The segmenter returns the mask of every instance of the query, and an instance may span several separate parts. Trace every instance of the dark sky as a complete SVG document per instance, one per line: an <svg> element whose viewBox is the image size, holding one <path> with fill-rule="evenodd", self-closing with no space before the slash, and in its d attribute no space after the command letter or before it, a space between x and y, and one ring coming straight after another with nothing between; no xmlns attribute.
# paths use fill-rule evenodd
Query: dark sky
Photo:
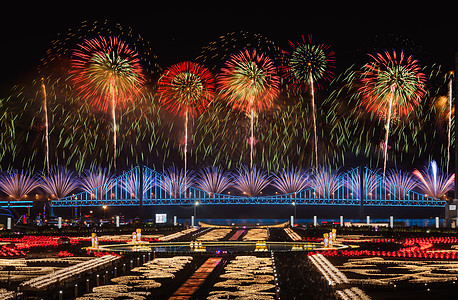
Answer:
<svg viewBox="0 0 458 300"><path fill-rule="evenodd" d="M36 66L59 33L64 33L70 28L76 28L84 20L109 20L130 27L150 41L158 57L160 64L164 67L183 60L191 60L198 55L201 47L216 39L219 35L234 31L244 30L262 34L274 41L281 47L286 48L288 40L298 40L301 34L312 34L333 47L336 52L336 59L343 65L350 63L352 55L369 44L374 45L381 42L374 42L379 36L390 36L399 42L408 44L407 48L414 48L424 55L425 60L441 63L448 68L453 68L458 36L455 7L427 7L392 4L387 2L371 4L370 8L362 7L349 7L347 2L337 8L327 1L321 6L304 6L305 1L297 4L289 2L282 3L278 1L272 5L259 4L255 5L225 3L226 7L199 6L194 3L186 6L176 3L171 7L163 8L159 5L146 6L129 2L112 4L99 7L72 2L67 6L62 4L63 8L40 6L31 7L18 5L8 11L0 18L0 28L2 35L0 81L2 87L13 84L22 76ZM393 47L386 43L385 48Z"/></svg>

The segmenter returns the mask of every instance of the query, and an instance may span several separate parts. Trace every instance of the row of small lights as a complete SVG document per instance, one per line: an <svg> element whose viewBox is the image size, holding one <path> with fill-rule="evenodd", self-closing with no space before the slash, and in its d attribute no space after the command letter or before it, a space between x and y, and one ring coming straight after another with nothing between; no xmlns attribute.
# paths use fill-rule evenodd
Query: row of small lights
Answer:
<svg viewBox="0 0 458 300"><path fill-rule="evenodd" d="M61 281L65 279L73 276L79 273L83 273L89 270L106 264L115 261L121 257L115 256L107 255L102 257L93 259L82 263L77 264L49 274L37 277L22 283L21 285L28 285L35 288L39 289L47 285L51 284L60 280Z"/></svg>
<svg viewBox="0 0 458 300"><path fill-rule="evenodd" d="M271 251L272 267L273 265L274 277L275 287L276 291L277 299L280 300L280 288L278 282L276 266L275 264L274 253L275 252Z"/></svg>
<svg viewBox="0 0 458 300"><path fill-rule="evenodd" d="M346 276L334 266L321 254L312 254L314 255L309 255L308 257L313 264L317 267L321 274L325 276L329 283L329 285L339 284L344 283L348 283L348 280Z"/></svg>

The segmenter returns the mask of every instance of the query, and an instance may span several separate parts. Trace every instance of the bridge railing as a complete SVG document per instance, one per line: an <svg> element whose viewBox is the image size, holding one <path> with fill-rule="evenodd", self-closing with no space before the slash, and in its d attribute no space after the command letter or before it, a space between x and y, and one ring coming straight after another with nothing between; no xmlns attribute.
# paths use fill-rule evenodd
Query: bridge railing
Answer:
<svg viewBox="0 0 458 300"><path fill-rule="evenodd" d="M33 201L31 200L23 200L3 201L4 200L0 201L0 207L3 208L23 208L32 207L33 205Z"/></svg>
<svg viewBox="0 0 458 300"><path fill-rule="evenodd" d="M386 182L382 176L369 169L365 168L361 176L360 168L353 169L332 180L316 181L313 186L295 193L266 196L249 197L227 194L215 194L209 193L192 186L183 186L184 182L166 182L161 174L147 167L136 167L116 178L104 187L98 187L91 191L86 191L67 197L51 201L52 205L56 207L77 206L100 206L104 205L117 206L137 206L141 202L145 205L185 205L206 204L287 204L308 205L347 205L354 206L361 205L361 195L365 206L414 206L441 207L445 206L445 201L423 195L415 191L408 191L397 185ZM361 178L363 183L361 188Z"/></svg>

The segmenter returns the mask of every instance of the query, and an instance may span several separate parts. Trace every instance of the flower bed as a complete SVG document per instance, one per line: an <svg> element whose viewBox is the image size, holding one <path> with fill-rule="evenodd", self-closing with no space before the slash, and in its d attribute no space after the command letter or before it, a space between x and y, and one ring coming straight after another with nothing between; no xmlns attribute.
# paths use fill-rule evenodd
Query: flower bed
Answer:
<svg viewBox="0 0 458 300"><path fill-rule="evenodd" d="M175 278L174 274L182 269L187 264L191 262L193 258L190 256L177 256L169 258L157 258L131 270L134 275L124 275L110 279L113 284L101 286L93 288L92 293L87 293L76 299L83 300L98 300L107 298L115 299L119 298L124 299L130 299L143 300L151 294L148 290L159 288L162 284L156 280ZM143 291L138 291L138 289L145 290Z"/></svg>
<svg viewBox="0 0 458 300"><path fill-rule="evenodd" d="M244 298L249 299L275 299L275 293L271 291L276 286L273 284L274 280L272 262L272 258L260 258L253 256L238 256L224 267L224 273L218 277L223 280L215 283L212 290L207 298L209 300Z"/></svg>
<svg viewBox="0 0 458 300"><path fill-rule="evenodd" d="M313 263L318 270L326 279L329 283L329 285L348 283L347 277L327 260L322 254L314 254L308 256L309 260Z"/></svg>
<svg viewBox="0 0 458 300"><path fill-rule="evenodd" d="M222 239L228 235L232 230L233 229L220 228L222 229L214 229L207 233L197 238L197 240L204 241L217 241Z"/></svg>
<svg viewBox="0 0 458 300"><path fill-rule="evenodd" d="M19 250L7 245L2 245L0 249L0 257L16 257L25 256L26 254L26 252L22 250Z"/></svg>
<svg viewBox="0 0 458 300"><path fill-rule="evenodd" d="M251 241L268 240L268 233L267 229L261 228L257 228L253 229L249 229L246 234L242 239L244 241Z"/></svg>
<svg viewBox="0 0 458 300"><path fill-rule="evenodd" d="M57 256L60 257L72 257L75 255L67 251L60 251Z"/></svg>
<svg viewBox="0 0 458 300"><path fill-rule="evenodd" d="M63 268L55 272L50 273L42 276L36 277L22 283L21 286L25 288L38 289L44 289L53 284L59 282L63 282L72 278L82 273L95 269L99 268L103 266L111 263L116 260L120 258L119 256L105 255L105 256L85 261L69 267Z"/></svg>
<svg viewBox="0 0 458 300"><path fill-rule="evenodd" d="M424 284L442 282L454 282L458 280L458 262L439 261L386 259L378 257L350 259L337 268L350 276L348 281L353 284L361 284L377 286L391 286L398 282L402 282L410 284Z"/></svg>
<svg viewBox="0 0 458 300"><path fill-rule="evenodd" d="M22 259L0 259L0 282L7 282L5 281L20 283L31 279L35 277L45 275L62 269L62 265L66 266L84 262L93 258L81 257L48 257L50 258L28 259L20 258Z"/></svg>

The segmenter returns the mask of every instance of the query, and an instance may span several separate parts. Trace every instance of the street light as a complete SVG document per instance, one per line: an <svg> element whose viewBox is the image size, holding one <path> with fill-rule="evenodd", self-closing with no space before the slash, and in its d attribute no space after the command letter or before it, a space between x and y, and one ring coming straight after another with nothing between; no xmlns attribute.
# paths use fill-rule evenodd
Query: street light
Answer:
<svg viewBox="0 0 458 300"><path fill-rule="evenodd" d="M107 206L105 203L102 207L103 209L104 214L104 218L105 220Z"/></svg>
<svg viewBox="0 0 458 300"><path fill-rule="evenodd" d="M296 218L296 202L294 201L293 200L292 204L294 208L294 222L297 223Z"/></svg>

